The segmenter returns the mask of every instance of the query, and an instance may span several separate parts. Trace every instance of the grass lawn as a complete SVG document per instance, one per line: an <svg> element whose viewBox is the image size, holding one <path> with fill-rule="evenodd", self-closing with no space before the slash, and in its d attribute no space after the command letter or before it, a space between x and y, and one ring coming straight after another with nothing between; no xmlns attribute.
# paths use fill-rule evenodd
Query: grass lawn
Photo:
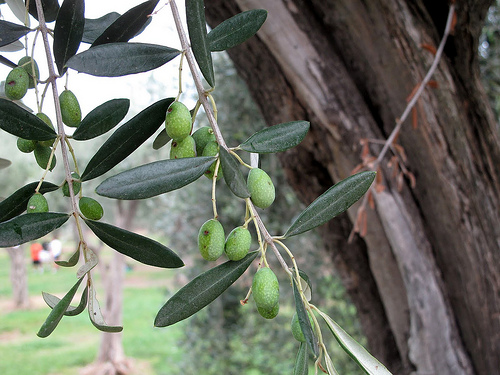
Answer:
<svg viewBox="0 0 500 375"><path fill-rule="evenodd" d="M19 311L13 310L9 274L10 261L6 251L0 250L0 375L61 375L78 374L79 369L93 362L99 347L101 335L92 325L86 312L74 317L64 317L54 332L47 338L39 338L36 334L51 310L41 299L41 290L61 297L76 281L76 268L67 269L61 268L54 274L49 267L43 274L32 270L27 251L26 257L31 305L29 310ZM123 341L126 355L138 363L137 374L174 374L180 372L166 368L170 362L180 366L184 359L184 354L178 348L177 342L182 337L183 323L164 329L153 328L153 323L156 313L166 299L166 286L172 283L173 272L168 270L159 270L136 264L131 271L127 272L124 298L123 315L124 322ZM102 306L105 300L104 292L97 293ZM100 286L99 278L94 278Z"/></svg>

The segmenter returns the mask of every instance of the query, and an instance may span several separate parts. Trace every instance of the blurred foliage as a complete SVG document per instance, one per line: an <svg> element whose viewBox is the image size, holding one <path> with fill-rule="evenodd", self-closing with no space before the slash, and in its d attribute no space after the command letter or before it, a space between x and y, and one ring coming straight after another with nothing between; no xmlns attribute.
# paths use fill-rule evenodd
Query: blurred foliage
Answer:
<svg viewBox="0 0 500 375"><path fill-rule="evenodd" d="M488 12L482 34L480 38L479 47L481 77L483 81L488 98L496 116L497 126L500 130L500 0L498 0L490 8Z"/></svg>

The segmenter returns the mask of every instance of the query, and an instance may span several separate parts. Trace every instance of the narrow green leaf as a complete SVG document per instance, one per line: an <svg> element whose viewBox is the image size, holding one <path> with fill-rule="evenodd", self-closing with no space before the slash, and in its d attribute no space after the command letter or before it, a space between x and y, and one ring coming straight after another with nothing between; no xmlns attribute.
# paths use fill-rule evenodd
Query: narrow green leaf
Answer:
<svg viewBox="0 0 500 375"><path fill-rule="evenodd" d="M162 129L155 139L153 143L153 149L157 150L166 145L171 139L168 135L166 131L166 129Z"/></svg>
<svg viewBox="0 0 500 375"><path fill-rule="evenodd" d="M37 186L38 186L39 182L33 182L22 187L8 197L0 203L0 222L4 222L21 214L25 211L29 200L34 193ZM43 182L39 190L41 194L57 190L59 187L56 185L49 182Z"/></svg>
<svg viewBox="0 0 500 375"><path fill-rule="evenodd" d="M87 50L74 56L67 61L67 66L79 72L86 73L94 76L109 77L115 77L144 72L158 68L179 55L181 51L168 47L159 45L142 43L129 43L121 42L100 45Z"/></svg>
<svg viewBox="0 0 500 375"><path fill-rule="evenodd" d="M328 372L329 375L339 375L329 355L327 351L324 352L325 358L326 368Z"/></svg>
<svg viewBox="0 0 500 375"><path fill-rule="evenodd" d="M207 39L207 32L205 16L204 4L203 0L186 0L185 4L186 8L186 17L188 30L191 46L194 56L203 75L208 84L212 87L215 87L215 78L212 59Z"/></svg>
<svg viewBox="0 0 500 375"><path fill-rule="evenodd" d="M6 159L0 158L0 170L8 167L13 163L10 160Z"/></svg>
<svg viewBox="0 0 500 375"><path fill-rule="evenodd" d="M391 375L387 368L375 358L361 345L349 335L334 321L327 315L325 313L319 312L322 317L325 321L334 336L344 350L367 374L374 375Z"/></svg>
<svg viewBox="0 0 500 375"><path fill-rule="evenodd" d="M65 223L69 219L70 215L61 213L49 213L33 213L21 215L0 224L0 247L13 247L42 237L56 229Z"/></svg>
<svg viewBox="0 0 500 375"><path fill-rule="evenodd" d="M369 188L375 178L376 172L366 171L351 176L341 181L329 189L308 206L297 218L287 230L284 237L290 237L310 230L328 221L346 210L363 196Z"/></svg>
<svg viewBox="0 0 500 375"><path fill-rule="evenodd" d="M93 48L99 45L108 43L127 42L133 37L138 34L143 27L150 19L150 17L159 1L160 0L148 0L130 9L121 16L116 19L93 43L91 47Z"/></svg>
<svg viewBox="0 0 500 375"><path fill-rule="evenodd" d="M28 23L24 26L30 26L30 21L29 17L26 17L26 7L23 0L6 0L1 2L6 2L12 12L20 22L24 24L26 22Z"/></svg>
<svg viewBox="0 0 500 375"><path fill-rule="evenodd" d="M266 128L254 134L239 146L240 149L254 153L272 153L284 151L294 147L302 141L306 135L309 129L309 122L305 121L292 121L294 122L283 123Z"/></svg>
<svg viewBox="0 0 500 375"><path fill-rule="evenodd" d="M296 356L294 368L293 373L293 375L307 375L308 373L308 354L307 345L305 342L301 342L299 346L299 349Z"/></svg>
<svg viewBox="0 0 500 375"><path fill-rule="evenodd" d="M73 139L78 140L89 140L106 133L118 124L126 115L129 109L130 103L130 99L113 99L100 105L94 109L83 119L78 127L73 134Z"/></svg>
<svg viewBox="0 0 500 375"><path fill-rule="evenodd" d="M56 20L60 8L59 5L58 0L41 0L45 21L50 23ZM35 2L34 0L24 0L26 4L29 1L29 13L38 21L38 14Z"/></svg>
<svg viewBox="0 0 500 375"><path fill-rule="evenodd" d="M155 162L140 166L123 172L109 178L102 182L96 189L97 194L111 198L128 200L143 199L148 198L181 188L198 179L214 161L214 157L197 157L195 158L169 159Z"/></svg>
<svg viewBox="0 0 500 375"><path fill-rule="evenodd" d="M171 325L185 319L194 314L212 302L240 277L250 265L257 256L259 252L252 252L240 261L228 261L201 274L194 279L178 291L175 295L171 297L159 311L155 319L154 325L157 327L163 327Z"/></svg>
<svg viewBox="0 0 500 375"><path fill-rule="evenodd" d="M64 0L59 10L54 29L54 37L53 46L54 58L60 75L64 74L66 70L64 66L68 59L75 55L81 42L83 34L85 21L84 14L84 0Z"/></svg>
<svg viewBox="0 0 500 375"><path fill-rule="evenodd" d="M53 308L46 320L41 327L37 335L42 338L48 337L51 334L58 324L67 310L77 290L83 279L84 278L80 278L77 282L57 304Z"/></svg>
<svg viewBox="0 0 500 375"><path fill-rule="evenodd" d="M222 147L220 147L219 151L221 166L223 173L224 179L227 185L234 194L239 197L244 199L250 197L250 194L248 190L247 185L240 168L241 165L236 158L227 151Z"/></svg>
<svg viewBox="0 0 500 375"><path fill-rule="evenodd" d="M63 267L73 267L78 263L80 256L80 247L78 247L74 254L67 260L69 261L56 260L55 263L60 266Z"/></svg>
<svg viewBox="0 0 500 375"><path fill-rule="evenodd" d="M308 275L303 271L299 269L299 275L302 280L301 281L302 289L303 287L303 292L308 302L312 299L312 284Z"/></svg>
<svg viewBox="0 0 500 375"><path fill-rule="evenodd" d="M120 17L120 14L116 12L110 12L101 17L94 19L85 19L84 31L81 42L91 44L115 21Z"/></svg>
<svg viewBox="0 0 500 375"><path fill-rule="evenodd" d="M100 331L113 333L122 331L124 327L118 326L111 326L107 325L103 317L98 300L97 299L95 290L91 283L89 290L88 310L90 319L93 325Z"/></svg>
<svg viewBox="0 0 500 375"><path fill-rule="evenodd" d="M86 223L96 236L109 246L117 251L138 261L144 264L165 268L178 268L184 266L183 261L172 250L156 241L148 238L108 224L91 220L85 220Z"/></svg>
<svg viewBox="0 0 500 375"><path fill-rule="evenodd" d="M236 46L244 42L251 37L255 35L267 18L267 11L263 9L253 9L238 14L222 22L207 34L207 40L211 51L223 51Z"/></svg>
<svg viewBox="0 0 500 375"><path fill-rule="evenodd" d="M98 264L99 260L97 256L90 248L86 248L85 250L86 254L86 260L84 264L79 268L76 274L78 278L82 277L87 273L90 271Z"/></svg>
<svg viewBox="0 0 500 375"><path fill-rule="evenodd" d="M297 287L296 282L294 278L292 278L293 290L296 309L298 319L300 327L303 333L307 343L311 349L316 359L319 354L319 347L312 328L307 311L304 305L299 291Z"/></svg>
<svg viewBox="0 0 500 375"><path fill-rule="evenodd" d="M49 127L44 121L12 102L12 101L0 98L0 128L11 134L24 139L40 141L55 139L57 135L54 130Z"/></svg>
<svg viewBox="0 0 500 375"><path fill-rule="evenodd" d="M108 171L118 164L132 153L143 143L156 132L159 127L163 124L168 106L175 100L172 98L167 98L159 101L146 108L115 131L101 147L89 162L81 177L82 181L86 181L100 176Z"/></svg>
<svg viewBox="0 0 500 375"><path fill-rule="evenodd" d="M0 43L0 47L7 45L16 41L32 30L27 27L10 22L2 20L0 20L0 36L1 34Z"/></svg>
<svg viewBox="0 0 500 375"><path fill-rule="evenodd" d="M74 316L78 315L85 310L87 306L88 296L88 287L85 288L81 296L80 302L78 306L73 306L69 305L64 313L65 316ZM52 310L61 300L58 297L48 293L42 292L43 299Z"/></svg>

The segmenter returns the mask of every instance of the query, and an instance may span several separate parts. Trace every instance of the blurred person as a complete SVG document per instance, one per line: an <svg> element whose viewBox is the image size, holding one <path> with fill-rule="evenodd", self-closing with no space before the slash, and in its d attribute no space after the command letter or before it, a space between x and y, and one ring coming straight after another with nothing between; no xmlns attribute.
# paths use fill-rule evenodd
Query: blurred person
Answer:
<svg viewBox="0 0 500 375"><path fill-rule="evenodd" d="M31 244L30 248L32 263L34 268L38 270L42 269L41 266L40 254L43 250L43 245L37 242L35 242Z"/></svg>

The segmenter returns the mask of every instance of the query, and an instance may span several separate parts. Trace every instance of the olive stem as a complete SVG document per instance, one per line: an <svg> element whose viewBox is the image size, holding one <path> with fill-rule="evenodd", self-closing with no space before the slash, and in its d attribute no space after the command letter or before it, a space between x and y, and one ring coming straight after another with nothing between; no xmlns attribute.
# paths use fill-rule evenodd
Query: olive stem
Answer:
<svg viewBox="0 0 500 375"><path fill-rule="evenodd" d="M183 28L180 16L175 0L171 0L170 5L182 48L185 52L186 58L198 93L199 99L205 111L208 120L213 130L219 145L227 150L228 148L217 124L213 111L207 98L207 94L205 90L200 76L197 70L195 59L185 32Z"/></svg>

